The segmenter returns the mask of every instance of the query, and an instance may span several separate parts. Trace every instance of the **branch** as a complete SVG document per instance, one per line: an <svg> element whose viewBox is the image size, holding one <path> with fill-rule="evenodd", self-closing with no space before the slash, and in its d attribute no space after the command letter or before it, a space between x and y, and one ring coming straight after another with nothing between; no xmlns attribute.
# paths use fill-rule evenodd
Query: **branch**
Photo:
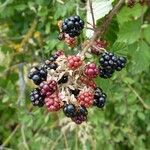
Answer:
<svg viewBox="0 0 150 150"><path fill-rule="evenodd" d="M95 29L95 20L93 10L92 6L92 2L93 1L89 0L89 5L91 13L92 20L93 22L93 26Z"/></svg>
<svg viewBox="0 0 150 150"><path fill-rule="evenodd" d="M112 19L116 14L122 6L124 4L125 0L119 0L118 2L110 12L105 18L105 19L102 24L100 28L101 29L96 29L93 36L90 41L88 45L83 49L82 54L83 56L87 50L92 46L94 41L98 38L99 35L100 37L104 35Z"/></svg>
<svg viewBox="0 0 150 150"><path fill-rule="evenodd" d="M125 0L119 0L118 2L108 15L105 17L105 19L100 28L98 34L100 36L104 35L112 19L120 9L125 2Z"/></svg>

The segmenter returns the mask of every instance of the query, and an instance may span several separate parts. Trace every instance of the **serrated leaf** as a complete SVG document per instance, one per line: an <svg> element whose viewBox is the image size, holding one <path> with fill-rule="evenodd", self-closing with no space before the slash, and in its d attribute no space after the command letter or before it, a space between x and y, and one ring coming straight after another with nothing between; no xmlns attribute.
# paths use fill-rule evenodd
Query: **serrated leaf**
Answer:
<svg viewBox="0 0 150 150"><path fill-rule="evenodd" d="M120 42L124 42L130 44L131 44L138 40L140 37L141 29L140 31L141 27L141 22L140 20L137 20L133 21L126 22L120 27L120 31L118 36L118 40L116 41Z"/></svg>
<svg viewBox="0 0 150 150"><path fill-rule="evenodd" d="M125 43L115 42L111 48L112 51L116 53L125 53L127 48L127 45Z"/></svg>
<svg viewBox="0 0 150 150"><path fill-rule="evenodd" d="M104 0L93 0L92 3L93 12L95 21L95 25L97 21L98 20L108 14L109 12L112 8L112 0L106 0L108 1ZM86 18L87 16L87 22L90 22L88 23L93 24L91 11L90 9L89 0L87 3L87 13ZM93 35L93 31L89 30L86 31L86 36L89 38ZM90 27L92 26L88 25L86 26Z"/></svg>
<svg viewBox="0 0 150 150"><path fill-rule="evenodd" d="M139 43L139 47L133 52L132 57L132 62L133 60L131 71L133 74L136 74L141 72L147 70L148 66L149 68L150 62L150 53L148 45L144 42L143 41Z"/></svg>

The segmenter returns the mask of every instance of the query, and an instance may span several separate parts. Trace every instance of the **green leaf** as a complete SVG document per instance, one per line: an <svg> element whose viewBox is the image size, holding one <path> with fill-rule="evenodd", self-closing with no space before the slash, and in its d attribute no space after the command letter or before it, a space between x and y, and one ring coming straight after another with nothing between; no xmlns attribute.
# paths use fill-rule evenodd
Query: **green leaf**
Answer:
<svg viewBox="0 0 150 150"><path fill-rule="evenodd" d="M144 121L145 120L145 116L144 113L140 112L137 113L139 114L137 114L140 119Z"/></svg>
<svg viewBox="0 0 150 150"><path fill-rule="evenodd" d="M142 5L137 4L139 5L135 5L135 6L131 8L126 6L121 9L121 10L117 15L118 20L120 24L122 24L126 22L134 20L132 19L135 18L139 18L143 12L144 13L147 9L147 7L146 6L142 7L140 6Z"/></svg>
<svg viewBox="0 0 150 150"><path fill-rule="evenodd" d="M141 22L140 20L137 20L133 21L129 21L124 23L120 28L120 30L117 41L120 42L124 42L130 44L135 43L133 42L137 41L140 37L141 30L140 32L141 26Z"/></svg>
<svg viewBox="0 0 150 150"><path fill-rule="evenodd" d="M144 30L144 36L147 41L150 42L150 25L148 25Z"/></svg>
<svg viewBox="0 0 150 150"><path fill-rule="evenodd" d="M119 28L118 23L116 17L114 17L111 21L111 22L107 30L105 37L105 39L109 41L110 44L112 44L116 41L118 32L119 32Z"/></svg>
<svg viewBox="0 0 150 150"><path fill-rule="evenodd" d="M134 51L133 50L132 59L132 64L131 69L130 71L134 74L140 73L141 72L147 70L150 64L150 53L149 48L147 44L145 42L141 41L139 44L138 48Z"/></svg>

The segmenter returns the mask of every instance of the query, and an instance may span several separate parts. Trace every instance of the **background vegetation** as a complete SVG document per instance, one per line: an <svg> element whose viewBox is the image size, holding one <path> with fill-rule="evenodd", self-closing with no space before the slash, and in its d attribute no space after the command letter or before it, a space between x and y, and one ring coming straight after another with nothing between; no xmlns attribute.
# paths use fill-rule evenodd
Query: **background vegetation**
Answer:
<svg viewBox="0 0 150 150"><path fill-rule="evenodd" d="M105 35L104 39L108 41L108 49L118 54L125 55L128 59L127 67L122 72L116 73L111 79L105 80L101 79L96 82L107 93L108 97L106 106L103 111L96 108L90 109L89 114L88 123L78 126L70 122L64 116L62 112L56 113L49 113L44 109L39 109L32 106L29 100L29 92L34 86L27 78L27 73L32 65L42 61L49 56L51 52L57 49L64 49L66 53L74 52L62 42L57 40L58 31L57 22L59 20L79 12L81 18L85 18L86 13L85 4L79 0L68 0L64 1L58 0L0 0L0 141L1 149L16 150L16 149L27 150L69 149L118 150L146 150L150 149L150 61L150 8L146 5L142 6L137 3L133 8L123 7L112 21ZM85 39L84 35L81 39Z"/></svg>

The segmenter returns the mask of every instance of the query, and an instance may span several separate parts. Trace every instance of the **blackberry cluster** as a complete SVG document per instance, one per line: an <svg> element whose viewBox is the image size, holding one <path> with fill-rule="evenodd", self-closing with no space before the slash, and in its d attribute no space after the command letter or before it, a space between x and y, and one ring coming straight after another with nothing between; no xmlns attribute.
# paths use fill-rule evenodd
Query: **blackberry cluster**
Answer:
<svg viewBox="0 0 150 150"><path fill-rule="evenodd" d="M107 97L105 93L103 93L102 89L98 87L95 89L94 96L94 100L93 105L98 107L99 108L105 107L104 106L106 101L106 97Z"/></svg>
<svg viewBox="0 0 150 150"><path fill-rule="evenodd" d="M72 120L73 121L77 124L81 124L82 122L87 120L87 116L88 112L86 108L83 106L78 107L80 108L76 108L75 105L71 104L66 104L63 109L63 111L66 116L71 118Z"/></svg>
<svg viewBox="0 0 150 150"><path fill-rule="evenodd" d="M118 57L116 56L112 53L110 53L106 52L102 54L99 61L100 63L99 71L100 77L104 78L108 78L112 77L112 76L115 71L119 71L123 69L125 67L126 63L126 58L124 57Z"/></svg>
<svg viewBox="0 0 150 150"><path fill-rule="evenodd" d="M96 63L92 62L87 62L86 51L86 47L89 42L89 39L82 44L83 52L79 52L78 54L69 56L64 54L62 51L58 51L54 54L42 64L40 68L36 67L30 71L28 77L33 80L33 81L38 87L31 92L30 96L31 102L34 104L32 105L41 107L44 105L47 109L47 110L51 112L56 111L63 109L64 114L77 124L81 124L83 122L87 120L88 111L87 110L89 107L96 106L100 108L104 107L106 100L106 94L99 88L97 86L94 79L99 76L103 78L110 78L115 71L120 71L125 67L126 61L125 57L119 57L113 54L114 53L109 53L104 49L107 45L106 41L98 40L94 41L91 47L91 51L87 50L87 51L97 55L100 59L99 60L100 66L98 67ZM77 42L76 36L80 35L81 31L84 27L84 21L78 16L72 16L68 18L63 22L61 20L58 24L61 33L59 39L62 39L68 46L72 47L76 46ZM85 46L85 51L83 50Z"/></svg>
<svg viewBox="0 0 150 150"><path fill-rule="evenodd" d="M37 85L39 85L41 82L46 80L47 76L47 71L44 67L40 68L36 67L34 68L29 72L28 77L29 79L33 80L33 82Z"/></svg>
<svg viewBox="0 0 150 150"><path fill-rule="evenodd" d="M36 88L37 89L32 90L30 94L30 99L33 105L36 106L42 107L44 104L44 98L45 98L41 93L40 89Z"/></svg>
<svg viewBox="0 0 150 150"><path fill-rule="evenodd" d="M64 22L62 24L62 32L67 33L65 34L69 34L70 38L71 36L72 38L80 35L81 31L84 27L84 21L79 18L81 17L77 16L72 16L64 20Z"/></svg>

